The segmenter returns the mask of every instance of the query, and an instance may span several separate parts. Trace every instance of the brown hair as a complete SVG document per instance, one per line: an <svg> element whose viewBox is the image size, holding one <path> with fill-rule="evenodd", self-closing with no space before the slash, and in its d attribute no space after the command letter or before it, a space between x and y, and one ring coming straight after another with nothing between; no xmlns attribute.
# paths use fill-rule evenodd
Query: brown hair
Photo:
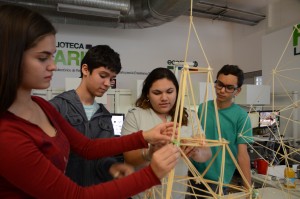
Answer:
<svg viewBox="0 0 300 199"><path fill-rule="evenodd" d="M145 109L152 108L152 106L147 97L151 87L155 81L166 78L167 79L171 81L172 81L175 86L176 90L176 100L174 105L171 109L169 113L172 117L172 121L174 121L175 112L178 94L179 89L179 85L177 80L173 72L166 68L157 68L153 70L152 70L144 81L141 95L136 101L135 105L138 107ZM186 108L184 108L183 116L182 121L182 125L187 125L188 123L188 114L186 110Z"/></svg>
<svg viewBox="0 0 300 199"><path fill-rule="evenodd" d="M24 52L25 51L35 46L43 38L51 34L56 34L56 31L52 24L45 18L41 15L24 7L13 5L2 5L0 8L0 45L1 43L0 53L0 114L6 111L11 105L16 98L17 92L22 80L22 71L21 64Z"/></svg>

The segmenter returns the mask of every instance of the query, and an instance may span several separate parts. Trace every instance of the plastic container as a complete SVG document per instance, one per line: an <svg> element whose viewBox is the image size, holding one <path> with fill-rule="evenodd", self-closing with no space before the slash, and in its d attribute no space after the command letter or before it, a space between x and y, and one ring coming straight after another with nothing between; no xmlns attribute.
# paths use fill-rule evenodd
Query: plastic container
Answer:
<svg viewBox="0 0 300 199"><path fill-rule="evenodd" d="M258 159L254 160L254 166L257 171L258 174L261 174L266 175L267 173L268 167L269 165L267 161L263 159Z"/></svg>
<svg viewBox="0 0 300 199"><path fill-rule="evenodd" d="M285 178L284 182L284 186L287 188L294 188L296 187L295 178L296 177L295 172L293 169L291 164L288 165L290 166L287 165L284 171L284 178Z"/></svg>

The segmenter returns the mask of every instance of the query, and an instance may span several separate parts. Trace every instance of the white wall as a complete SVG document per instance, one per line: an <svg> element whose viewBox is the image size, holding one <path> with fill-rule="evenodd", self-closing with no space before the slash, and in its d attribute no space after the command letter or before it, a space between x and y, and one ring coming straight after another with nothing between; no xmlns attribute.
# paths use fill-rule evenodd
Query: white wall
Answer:
<svg viewBox="0 0 300 199"><path fill-rule="evenodd" d="M263 69L262 56L263 58L262 49L262 40L263 36L271 33L300 23L300 0L269 0L269 6L261 10L261 13L266 13L266 19L262 21L256 26L251 26L236 24L233 25L233 63L238 65L246 72L261 70Z"/></svg>
<svg viewBox="0 0 300 199"><path fill-rule="evenodd" d="M300 45L297 46L297 50L299 55L294 55L294 48L291 37L293 32L293 26L285 28L264 36L262 42L262 54L263 74L264 84L267 84L271 86L271 90L275 93L282 93L284 94L274 96L271 101L274 99L274 109L278 109L282 110L281 115L287 118L295 119L299 121L298 116L300 113L299 107L295 108L298 103L296 96L296 102L291 93L291 91L297 91L299 95L300 87L300 83L299 79L300 75L300 66L299 68L300 58ZM298 130L300 128L298 123L294 122L287 123L287 119L281 118L281 131L286 130L286 135L300 138ZM294 114L290 113L294 110ZM287 124L287 129L284 128ZM273 104L273 102L271 102L271 107Z"/></svg>
<svg viewBox="0 0 300 199"><path fill-rule="evenodd" d="M291 25L298 24L300 19L300 11L299 13L300 5L300 1L298 0L272 0L272 1L266 9L268 19L267 22L267 33L270 33L281 29L287 27Z"/></svg>
<svg viewBox="0 0 300 199"><path fill-rule="evenodd" d="M122 68L122 73L117 76L117 87L131 89L133 92L133 96L136 96L136 79L145 79L148 72L157 67L167 67L167 60L184 60L185 52L187 42L189 23L189 17L183 16L173 21L157 27L153 27L145 29L115 29L99 27L69 25L61 24L55 24L58 31L57 37L57 41L63 41L89 43L94 45L99 44L108 44L121 55ZM227 22L206 20L206 19L194 18L194 23L210 64L212 68L218 69L223 65L232 62L232 24ZM188 58L187 61L197 61L200 66L208 67L204 59L203 54L200 49L194 33L190 37ZM54 88L64 88L63 80L64 76L78 77L80 72L72 73L56 72L51 86ZM146 72L142 75L134 74L124 74L125 72Z"/></svg>
<svg viewBox="0 0 300 199"><path fill-rule="evenodd" d="M287 27L271 33L264 36L262 40L262 69L264 82L265 84L274 85L274 92L295 91L300 91L299 83L300 71L299 62L300 64L300 41L296 47L297 55L294 54L293 37L293 25ZM274 76L273 73L277 73ZM275 78L273 83L273 77ZM299 22L300 25L300 19Z"/></svg>
<svg viewBox="0 0 300 199"><path fill-rule="evenodd" d="M264 34L264 22L262 22L255 26L251 26L236 24L234 24L233 31L233 63L240 66L243 71L245 72L249 72L261 70L262 68L261 61L262 63L261 39Z"/></svg>
<svg viewBox="0 0 300 199"><path fill-rule="evenodd" d="M188 33L189 21L189 17L185 16L181 16L172 22L166 23L160 26L143 29L116 29L100 27L67 25L63 24L56 24L58 32L57 39L72 42L77 42L90 43L94 45L99 44L107 44L120 53L123 67L122 72L117 77L117 88L130 88L133 92L133 96L136 96L136 79L144 79L148 72L157 67L167 67L167 60L181 60L184 58ZM300 21L300 1L296 0L276 0L271 3L267 9L261 11L267 13L267 19L255 26L251 26L229 23L230 22L215 21L194 17L194 23L207 55L210 64L213 68L215 73L225 64L238 64L245 72L249 72L264 69L263 68L262 36L292 25ZM198 61L200 66L207 66L194 34L192 34L189 46L188 61ZM57 72L54 77L51 87L58 88L62 88L64 84L62 79L66 76L74 77L78 77L80 73L69 73ZM142 72L142 75L134 74L124 74L127 72ZM195 77L197 82L201 81L204 79Z"/></svg>
<svg viewBox="0 0 300 199"><path fill-rule="evenodd" d="M281 62L278 62L291 35L293 26L300 23L300 0L271 0L269 6L264 10L261 11L267 15L267 19L254 26L248 26L237 24L233 24L233 62L241 66L244 72L248 72L258 70L262 70L263 74L263 83L272 86L271 89L273 91L272 73L278 63L277 74L289 77L287 78L283 78L275 79L274 84L274 92L278 93L284 90L293 91L299 91L300 89L299 82L300 72L297 70L282 72L278 70L296 68L300 69L299 65L300 61L300 55L296 56L293 55L293 47L290 42ZM282 134L286 130L286 136L292 136L300 138L300 134L298 131L300 128L298 123L290 122L286 129L287 120L282 118L280 130ZM284 96L280 95L275 97L275 101L274 105L282 108L291 104L293 96ZM282 111L281 113L284 117L293 117L297 119L299 124L300 111L298 109L294 109L295 114L291 116L291 110ZM271 109L271 103L269 106L264 109ZM295 78L293 80L289 78ZM298 46L298 51L300 50Z"/></svg>

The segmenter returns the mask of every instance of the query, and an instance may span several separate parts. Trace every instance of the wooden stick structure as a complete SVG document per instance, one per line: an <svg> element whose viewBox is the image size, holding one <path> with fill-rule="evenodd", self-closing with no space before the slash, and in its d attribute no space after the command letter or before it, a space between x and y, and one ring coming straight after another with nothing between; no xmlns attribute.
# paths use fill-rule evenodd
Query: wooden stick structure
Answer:
<svg viewBox="0 0 300 199"><path fill-rule="evenodd" d="M219 149L218 153L214 155L207 169L201 174L187 156L181 151L182 159L191 173L192 173L192 177L184 176L175 176L175 170L171 171L167 178L163 183L162 187L166 186L166 188L161 188L161 191L165 191L165 194L160 194L164 197L161 198L172 199L172 193L186 195L201 196L196 194L194 190L200 190L209 195L208 197L216 198L220 198L224 197L222 186L226 186L239 192L244 192L241 194L241 198L247 196L251 197L252 193L251 185L247 184L247 181L244 175L241 173L242 178L247 186L247 188L234 185L226 184L224 183L225 167L225 154L228 153L232 159L239 172L242 172L230 149L228 146L229 142L222 138L220 130L220 124L218 127L220 137L218 140L214 140L206 139L202 128L201 127L199 118L197 121L189 121L192 122L196 122L198 127L197 132L193 132L193 137L181 137L181 120L183 112L184 106L185 98L188 98L188 102L191 106L195 106L195 100L194 93L191 81L190 70L188 65L185 65L182 71L177 103L174 121L179 121L178 136L176 142L181 146L204 147L218 147ZM210 167L214 162L219 154L221 154L223 158L222 159L221 173L219 181L214 181L203 178ZM191 192L185 191L176 191L173 187L174 183L178 183L187 188L190 188ZM198 184L203 184L206 190L202 190L197 187L193 187L189 182L189 180L194 180ZM211 73L212 71L210 69L204 70L202 68L191 71L194 73L196 71L200 73ZM213 184L218 185L218 191L212 189L209 184ZM208 74L208 76L212 85L212 75ZM206 113L201 113L205 118ZM188 112L192 110L189 107ZM219 122L218 117L216 113L216 117ZM155 191L159 192L158 190Z"/></svg>
<svg viewBox="0 0 300 199"><path fill-rule="evenodd" d="M207 167L201 174L188 157L181 151L181 160L193 176L181 175L176 175L176 168L172 170L166 178L162 180L162 186L155 187L147 191L144 197L146 199L171 199L176 197L174 195L182 195L181 199L188 195L195 196L219 199L226 198L259 198L260 196L255 190L251 184L249 184L229 146L229 142L223 138L221 130L217 107L212 68L209 63L193 22L192 10L193 0L191 0L191 4L190 21L184 62L181 72L178 96L174 118L174 121L178 121L178 137L173 136L174 142L180 147L186 146L195 147L215 147L218 149L211 159ZM273 130L267 126L270 136L274 138L268 141L278 144L277 148L271 148L266 145L259 142L253 142L253 138L245 135L250 129L245 129L246 122L250 119L248 115L240 136L248 143L250 149L260 157L269 163L269 167L273 167L278 164L278 160L287 164L291 162L300 164L300 162L294 159L295 155L300 155L300 149L296 149L285 142L284 137L287 131L286 127L281 133L278 123ZM292 115L299 107L299 101L292 98L289 93L288 89L284 87L284 82L289 80L299 84L299 78L291 78L281 73L292 70L300 71L299 68L286 69L280 68L280 64L290 42L292 37L290 37L281 56L272 73L272 110L279 110L279 112L291 111L292 112L289 116L280 115L280 119L285 119L287 122L287 127L291 123L294 125L300 125L299 120L292 119ZM190 116L192 111L197 109L191 75L201 75L207 76L205 80L206 84L205 93L202 111L198 113L199 117L196 121L189 120L189 122L197 124L197 130L193 131L193 137L185 137L181 136L182 119L185 106L188 103L187 110ZM190 38L192 31L195 35L206 62L208 66L202 67L190 67L187 62ZM206 128L208 97L209 93L213 94L214 111L217 123L218 139L214 140L206 139L205 132ZM240 186L233 184L224 183L225 167L225 157L230 157L242 179L244 186ZM218 181L214 181L204 178L206 174L219 155L222 157L220 175ZM275 81L283 90L285 95L290 99L291 103L285 106L275 104ZM260 146L267 154L273 154L271 158L259 153L253 145ZM224 195L222 187L229 187L233 193L239 192L239 195L232 194ZM192 179L197 184L204 184L205 190L191 184ZM290 195L294 193L287 190L283 185L279 188ZM256 112L254 105L249 105L249 112ZM209 196L197 195L196 190L201 191ZM218 189L214 191L209 184L217 185ZM184 189L177 189L178 185L184 187ZM296 25L294 31L300 31ZM266 185L267 177L262 186ZM202 127L200 121L205 121ZM174 123L174 134L176 125ZM283 82L280 78L284 78Z"/></svg>

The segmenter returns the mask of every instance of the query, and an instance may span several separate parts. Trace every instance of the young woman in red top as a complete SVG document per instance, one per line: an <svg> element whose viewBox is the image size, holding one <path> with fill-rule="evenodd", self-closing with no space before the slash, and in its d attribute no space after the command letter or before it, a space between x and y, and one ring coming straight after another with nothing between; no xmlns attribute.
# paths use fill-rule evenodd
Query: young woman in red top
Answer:
<svg viewBox="0 0 300 199"><path fill-rule="evenodd" d="M91 199L108 198L127 198L152 186L160 183L160 179L168 173L175 165L180 155L178 148L170 144L170 135L172 131L172 123L161 124L146 132L139 132L119 138L90 140L79 133L46 101L41 98L31 96L32 89L45 89L49 87L53 73L56 69L53 56L56 52L55 37L56 32L52 24L41 15L26 8L13 5L0 6L0 68L1 72L0 77L0 198L37 198L50 199L57 198L66 199L87 198ZM83 188L77 185L64 175L68 159L70 148L80 155L88 159L94 159L105 156L109 156L130 150L147 147L149 143L154 144L160 142L166 145L155 153L149 166L127 177L98 185Z"/></svg>

